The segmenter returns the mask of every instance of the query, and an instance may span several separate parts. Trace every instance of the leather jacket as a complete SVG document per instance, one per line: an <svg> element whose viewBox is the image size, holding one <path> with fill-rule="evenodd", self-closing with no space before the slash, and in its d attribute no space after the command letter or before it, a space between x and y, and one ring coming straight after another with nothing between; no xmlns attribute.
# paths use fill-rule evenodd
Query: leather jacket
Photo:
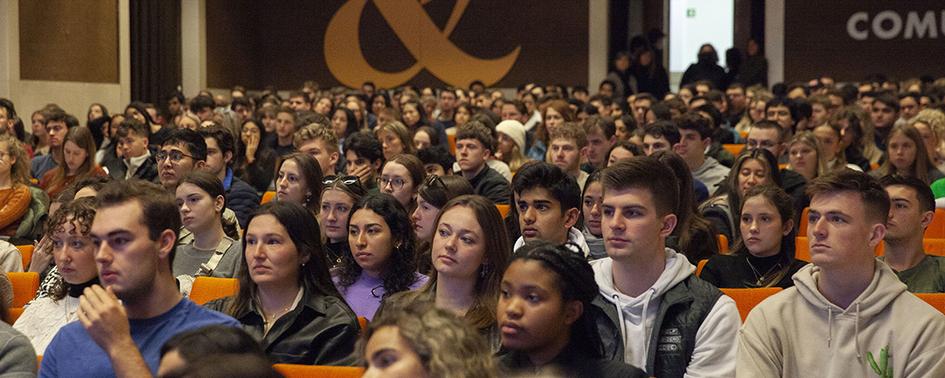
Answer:
<svg viewBox="0 0 945 378"><path fill-rule="evenodd" d="M258 340L266 353L275 363L318 365L353 366L357 359L352 354L360 329L356 316L342 299L334 296L312 295L309 290L304 290L302 298L296 308L279 318L268 332L264 335L264 319L255 307L241 313L232 315L241 323L244 330ZM206 304L208 308L226 313L233 297L210 302Z"/></svg>

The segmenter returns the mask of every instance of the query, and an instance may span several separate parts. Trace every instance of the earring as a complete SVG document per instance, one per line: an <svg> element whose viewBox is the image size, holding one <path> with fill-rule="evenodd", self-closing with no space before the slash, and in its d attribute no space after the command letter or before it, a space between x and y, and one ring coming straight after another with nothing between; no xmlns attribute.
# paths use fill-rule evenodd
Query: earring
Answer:
<svg viewBox="0 0 945 378"><path fill-rule="evenodd" d="M480 273L480 277L481 279L485 279L488 275L490 272L490 267L488 264L484 264L481 266Z"/></svg>

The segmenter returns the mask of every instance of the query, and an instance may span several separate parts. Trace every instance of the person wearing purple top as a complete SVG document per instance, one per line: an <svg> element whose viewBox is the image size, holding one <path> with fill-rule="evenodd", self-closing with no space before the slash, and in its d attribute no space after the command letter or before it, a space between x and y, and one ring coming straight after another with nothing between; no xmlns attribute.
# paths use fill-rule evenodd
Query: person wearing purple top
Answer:
<svg viewBox="0 0 945 378"><path fill-rule="evenodd" d="M336 286L357 316L372 319L383 298L398 292L417 289L427 282L428 277L416 272L415 236L406 211L403 207L393 196L381 193L367 195L358 201L348 221L348 241L351 253L342 256L341 262L333 272L333 280Z"/></svg>

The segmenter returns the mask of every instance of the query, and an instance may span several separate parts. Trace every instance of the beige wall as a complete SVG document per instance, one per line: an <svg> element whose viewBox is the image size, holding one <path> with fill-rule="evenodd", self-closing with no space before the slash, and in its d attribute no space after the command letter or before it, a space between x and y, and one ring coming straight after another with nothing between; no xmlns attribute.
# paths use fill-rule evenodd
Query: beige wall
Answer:
<svg viewBox="0 0 945 378"><path fill-rule="evenodd" d="M56 103L84 122L88 106L94 102L102 103L112 112L123 110L123 106L130 102L130 77L129 0L118 0L119 56L119 83L96 83L34 80L20 80L20 55L19 0L0 0L0 97L10 98L16 106L21 118L26 120L32 112L49 103ZM38 22L56 23L50 20L34 20Z"/></svg>

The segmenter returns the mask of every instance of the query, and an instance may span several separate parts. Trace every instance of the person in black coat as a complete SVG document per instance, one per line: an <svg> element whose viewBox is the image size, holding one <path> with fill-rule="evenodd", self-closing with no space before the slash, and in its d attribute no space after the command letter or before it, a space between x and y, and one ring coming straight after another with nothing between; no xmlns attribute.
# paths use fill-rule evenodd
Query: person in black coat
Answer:
<svg viewBox="0 0 945 378"><path fill-rule="evenodd" d="M711 82L714 88L721 88L726 75L725 70L717 64L719 59L716 49L710 44L705 44L700 47L696 63L690 65L685 72L680 82L681 86L703 80Z"/></svg>

